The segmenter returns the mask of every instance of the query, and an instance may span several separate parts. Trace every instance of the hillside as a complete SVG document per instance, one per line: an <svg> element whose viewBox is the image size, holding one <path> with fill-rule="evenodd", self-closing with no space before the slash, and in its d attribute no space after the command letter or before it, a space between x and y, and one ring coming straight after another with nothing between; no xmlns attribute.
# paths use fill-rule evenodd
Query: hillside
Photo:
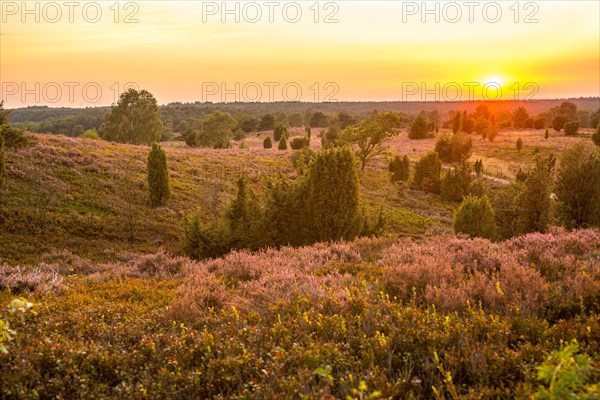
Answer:
<svg viewBox="0 0 600 400"><path fill-rule="evenodd" d="M267 179L281 174L293 178L295 173L290 161L291 150L262 149L262 138L248 139L249 149L235 149L219 150L190 148L181 142L165 143L172 181L172 198L166 207L151 209L148 205L146 177L146 162L148 147L118 144L84 139L69 138L58 135L35 135L27 148L7 151L8 186L3 190L0 205L0 262L36 262L43 253L55 250L68 249L76 254L102 260L105 250L124 250L152 252L162 247L171 252L178 252L181 220L184 214L199 207L208 218L218 215L233 193L235 180L243 173L247 173L255 189L260 193ZM378 165L367 171L362 180L366 201L374 206L382 206L388 211L391 232L404 235L421 235L432 225L449 226L452 205L429 205L430 196L417 191L411 191L405 199L401 199L395 187L390 183L384 166Z"/></svg>
<svg viewBox="0 0 600 400"><path fill-rule="evenodd" d="M591 394L600 378L599 372L583 365L599 366L600 352L600 253L600 232L596 230L554 231L548 234L532 234L500 243L447 235L427 237L419 240L361 239L348 243L264 251L259 253L237 252L220 259L200 263L159 252L151 255L115 251L106 263L93 262L64 251L45 255L39 265L18 268L0 265L0 287L13 290L0 292L0 306L8 303L11 295L24 295L36 303L37 315L3 313L17 335L5 354L0 354L0 391L2 398L167 398L316 399L381 397L386 398L434 398L436 391L450 398L456 392L468 398L529 398L538 389L536 366L554 367L561 361L565 363L564 372L557 368L558 379L568 379L566 374L578 371ZM549 354L574 340L582 354L574 358Z"/></svg>

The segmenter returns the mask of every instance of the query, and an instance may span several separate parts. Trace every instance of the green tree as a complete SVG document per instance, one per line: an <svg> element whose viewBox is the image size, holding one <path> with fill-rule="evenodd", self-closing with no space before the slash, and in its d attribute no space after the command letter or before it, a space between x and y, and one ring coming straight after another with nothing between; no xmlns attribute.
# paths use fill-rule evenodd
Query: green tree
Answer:
<svg viewBox="0 0 600 400"><path fill-rule="evenodd" d="M264 114L261 118L258 128L259 131L264 131L273 130L275 126L275 117L271 114Z"/></svg>
<svg viewBox="0 0 600 400"><path fill-rule="evenodd" d="M278 150L287 150L287 135L283 134L285 135L282 135L279 141L278 148Z"/></svg>
<svg viewBox="0 0 600 400"><path fill-rule="evenodd" d="M236 128L240 130L245 133L249 133L255 131L258 126L260 122L256 116L248 114L241 114L236 117L238 122Z"/></svg>
<svg viewBox="0 0 600 400"><path fill-rule="evenodd" d="M261 210L259 201L254 191L249 187L247 178L244 173L237 181L237 193L227 209L225 215L225 217L229 231L229 243L232 248L256 248L258 244L258 232L259 222L261 218Z"/></svg>
<svg viewBox="0 0 600 400"><path fill-rule="evenodd" d="M393 159L389 162L388 167L389 172L391 173L390 178L391 182L404 182L408 181L409 177L410 165L409 161L408 156L399 157L399 155L395 155Z"/></svg>
<svg viewBox="0 0 600 400"><path fill-rule="evenodd" d="M221 256L226 253L230 249L227 236L223 227L217 219L207 223L203 222L200 210L197 210L183 217L183 224L182 247L183 253L189 257L199 260L207 258L212 258Z"/></svg>
<svg viewBox="0 0 600 400"><path fill-rule="evenodd" d="M342 136L343 142L357 147L356 154L361 163L361 171L363 171L368 161L373 158L386 152L387 148L384 146L384 142L395 134L395 129L399 124L399 119L395 112L384 112L376 114L370 116L359 124L350 126L345 129Z"/></svg>
<svg viewBox="0 0 600 400"><path fill-rule="evenodd" d="M514 111L512 119L513 123L513 127L518 128L522 128L526 127L525 124L527 119L529 119L529 115L527 109L524 107L520 106Z"/></svg>
<svg viewBox="0 0 600 400"><path fill-rule="evenodd" d="M592 138L593 143L597 146L600 146L600 122L597 127L595 132L593 133Z"/></svg>
<svg viewBox="0 0 600 400"><path fill-rule="evenodd" d="M166 154L163 148L156 143L152 143L152 148L148 156L147 164L148 174L148 184L150 195L150 204L154 207L164 205L170 197L170 190L169 173L167 163Z"/></svg>
<svg viewBox="0 0 600 400"><path fill-rule="evenodd" d="M594 226L600 226L600 154L586 151L584 145L578 144L564 151L561 155L554 192L558 200L557 212L559 219L563 225L569 228L580 228Z"/></svg>
<svg viewBox="0 0 600 400"><path fill-rule="evenodd" d="M196 144L202 147L225 148L229 147L233 131L237 124L237 121L232 117L230 113L217 110L205 116L202 121L202 129L197 133L196 140Z"/></svg>
<svg viewBox="0 0 600 400"><path fill-rule="evenodd" d="M413 121L409 129L408 135L410 139L421 139L429 137L429 123L426 112L421 111Z"/></svg>
<svg viewBox="0 0 600 400"><path fill-rule="evenodd" d="M440 189L440 179L442 164L438 156L437 152L430 152L424 156L415 164L413 180L411 186L415 189L433 193L439 193Z"/></svg>
<svg viewBox="0 0 600 400"><path fill-rule="evenodd" d="M6 183L7 178L6 165L5 155L4 144L4 138L0 136L0 190Z"/></svg>
<svg viewBox="0 0 600 400"><path fill-rule="evenodd" d="M523 189L523 183L517 183L512 183L507 187L502 189L494 190L493 203L493 207L495 214L497 231L499 239L505 240L517 235L518 235L518 229L519 207L518 200Z"/></svg>
<svg viewBox="0 0 600 400"><path fill-rule="evenodd" d="M312 115L310 121L310 126L313 127L324 127L328 125L328 121L327 116L323 113L319 111L318 111L313 114Z"/></svg>
<svg viewBox="0 0 600 400"><path fill-rule="evenodd" d="M463 201L454 214L453 227L455 233L463 233L473 237L479 237L489 239L494 239L496 232L494 212L487 196L479 197L468 195Z"/></svg>
<svg viewBox="0 0 600 400"><path fill-rule="evenodd" d="M579 125L579 121L577 120L571 120L564 123L564 129L565 135L569 136L573 136L578 134Z"/></svg>
<svg viewBox="0 0 600 400"><path fill-rule="evenodd" d="M451 163L457 163L467 159L470 157L472 149L472 140L468 135L462 132L453 135L445 134L440 136L436 142L435 150L438 154L440 159L444 162Z"/></svg>
<svg viewBox="0 0 600 400"><path fill-rule="evenodd" d="M471 168L467 162L464 161L446 171L441 180L441 195L442 199L450 201L461 201L468 193L471 182Z"/></svg>
<svg viewBox="0 0 600 400"><path fill-rule="evenodd" d="M551 201L551 190L555 160L552 155L547 158L537 156L534 165L528 173L518 200L519 208L519 213L518 228L520 234L535 232L546 232L550 221Z"/></svg>
<svg viewBox="0 0 600 400"><path fill-rule="evenodd" d="M276 141L279 141L283 135L287 135L288 132L286 127L283 125L279 124L274 127L273 135L273 139Z"/></svg>
<svg viewBox="0 0 600 400"><path fill-rule="evenodd" d="M113 105L105 117L101 134L104 139L117 142L136 144L149 144L160 139L162 124L158 108L157 101L151 93L145 90L138 91L132 88L121 94L119 100L116 105Z"/></svg>
<svg viewBox="0 0 600 400"><path fill-rule="evenodd" d="M477 177L477 178L481 178L481 177L483 170L483 163L481 159L479 159L475 161L474 166L474 171Z"/></svg>
<svg viewBox="0 0 600 400"><path fill-rule="evenodd" d="M358 235L361 230L361 220L359 204L359 182L354 153L347 147L327 149L318 153L311 163L306 179L307 201L311 224L311 228L314 233L316 241L349 240Z"/></svg>
<svg viewBox="0 0 600 400"><path fill-rule="evenodd" d="M563 129L564 125L567 120L566 116L560 115L555 115L552 121L552 126L555 131L558 132Z"/></svg>
<svg viewBox="0 0 600 400"><path fill-rule="evenodd" d="M270 136L267 136L263 141L263 148L267 149L271 149L272 147L272 141Z"/></svg>
<svg viewBox="0 0 600 400"><path fill-rule="evenodd" d="M458 133L460 131L461 125L461 113L458 111L456 111L452 119L452 130L454 134Z"/></svg>

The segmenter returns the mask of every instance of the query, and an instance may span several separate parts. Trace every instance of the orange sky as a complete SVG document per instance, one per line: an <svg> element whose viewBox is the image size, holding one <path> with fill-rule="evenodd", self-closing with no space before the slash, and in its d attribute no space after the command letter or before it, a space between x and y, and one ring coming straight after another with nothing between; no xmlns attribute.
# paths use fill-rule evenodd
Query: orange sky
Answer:
<svg viewBox="0 0 600 400"><path fill-rule="evenodd" d="M473 10L463 2L429 2L427 7L432 13L426 14L421 2L362 1L314 2L281 2L273 7L267 2L227 2L230 13L226 14L221 2L163 2L155 1L119 2L116 8L113 1L79 2L72 8L59 1L26 3L0 0L0 94L8 108L36 105L83 107L110 104L127 83L150 90L161 104L175 101L330 100L463 100L499 97L503 99L545 98L600 95L600 1L542 1L532 2L482 1Z"/></svg>

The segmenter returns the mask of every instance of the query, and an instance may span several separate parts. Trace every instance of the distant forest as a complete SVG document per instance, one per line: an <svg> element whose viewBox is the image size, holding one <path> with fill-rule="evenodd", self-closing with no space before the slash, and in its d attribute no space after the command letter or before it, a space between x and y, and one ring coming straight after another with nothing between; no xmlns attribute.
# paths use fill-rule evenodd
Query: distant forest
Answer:
<svg viewBox="0 0 600 400"><path fill-rule="evenodd" d="M286 113L291 126L295 120L298 126L306 125L307 116L319 112L329 116L342 112L357 120L378 112L393 111L406 114L411 119L421 111L430 112L436 110L442 117L454 110L474 111L481 101L459 102L333 102L319 103L297 102L243 103L171 103L159 107L164 127L163 140L171 138L174 133L182 133L191 121L199 120L216 110L228 112L234 116L250 115L260 118L266 114ZM53 108L45 106L32 106L32 107L12 109L8 117L9 121L17 127L26 129L32 132L61 134L69 136L78 136L90 129L99 130L110 107L72 108ZM577 109L584 113L593 113L600 108L600 97L519 101L489 101L484 103L493 111L505 110L510 112L524 106L531 115L546 112L567 100L577 105ZM585 120L586 116L582 115L580 119ZM585 128L585 122L581 124Z"/></svg>

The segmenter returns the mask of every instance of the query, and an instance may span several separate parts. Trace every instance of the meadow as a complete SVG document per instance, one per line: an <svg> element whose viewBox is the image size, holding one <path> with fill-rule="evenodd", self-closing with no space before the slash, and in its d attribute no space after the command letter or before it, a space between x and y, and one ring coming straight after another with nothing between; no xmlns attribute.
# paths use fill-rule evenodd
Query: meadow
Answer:
<svg viewBox="0 0 600 400"><path fill-rule="evenodd" d="M496 242L452 234L452 214L458 203L390 182L387 164L390 155L375 158L360 175L360 190L368 206L383 208L387 222L384 236L293 248L235 251L221 258L197 261L181 256L181 220L186 213L198 207L206 218L216 217L234 196L236 178L245 172L255 193L264 193L268 179L280 174L294 180L297 174L290 160L292 150L263 149L262 140L273 132L252 133L228 149L189 148L181 141L164 142L171 178L171 197L167 205L152 209L147 203L146 164L148 147L56 135L30 134L28 146L7 152L8 183L2 194L0 213L0 316L8 322L13 336L0 358L1 398L199 398L327 399L408 398L560 398L565 393L597 399L600 376L600 231L593 229L566 230L559 228ZM593 149L590 128L571 138L554 132L545 140L543 130L503 130L493 143L473 136L473 159L483 159L488 188L503 186L539 154L559 153L576 142ZM412 164L433 148L437 139L409 140L404 130L390 140L390 152L409 156ZM290 137L303 135L303 128L292 128ZM519 137L525 144L520 152L514 145ZM318 149L320 140L313 138L311 146Z"/></svg>

